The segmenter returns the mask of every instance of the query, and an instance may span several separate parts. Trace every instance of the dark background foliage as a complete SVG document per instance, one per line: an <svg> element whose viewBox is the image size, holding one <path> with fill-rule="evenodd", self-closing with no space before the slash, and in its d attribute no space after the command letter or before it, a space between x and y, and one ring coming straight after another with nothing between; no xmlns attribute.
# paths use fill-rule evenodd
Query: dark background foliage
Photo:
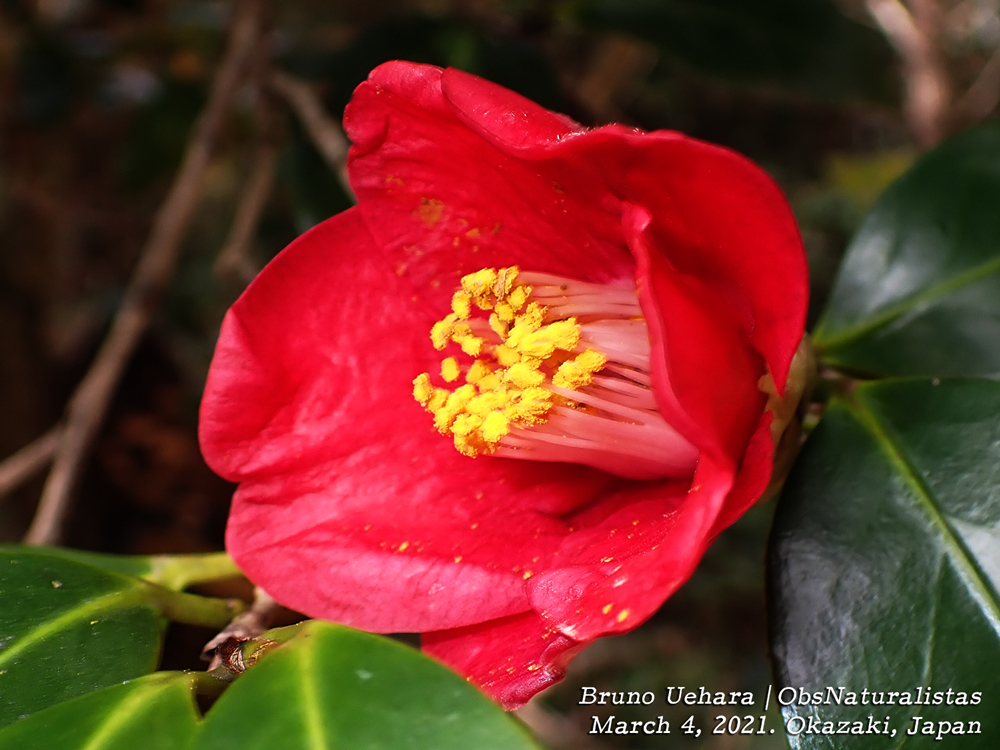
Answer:
<svg viewBox="0 0 1000 750"><path fill-rule="evenodd" d="M759 162L785 189L800 221L812 273L811 321L819 314L846 243L880 191L908 165L926 140L907 109L906 71L860 2L821 0L388 0L367 2L291 0L270 6L268 44L255 63L259 82L270 65L309 83L334 122L368 70L391 58L455 66L489 78L591 126L617 120L646 129L670 128L729 146ZM0 457L15 453L56 424L116 315L128 278L175 172L222 52L230 7L227 3L173 0L2 0L0 21ZM257 269L299 233L350 204L350 198L300 122L277 94L251 81L239 92L205 176L203 196L166 295L123 374L78 485L62 542L72 547L121 553L193 552L220 549L231 486L211 474L200 457L196 439L197 405L221 316L245 285L239 274L220 272L216 261L261 148L275 151L274 182L242 262ZM692 581L638 632L599 643L574 663L569 679L535 708L532 721L572 747L654 747L657 738L635 737L617 744L582 737L594 711L576 705L582 684L606 690L655 690L674 684L764 693L771 677L767 666L762 559L773 507L765 503L720 537ZM1000 13L991 0L942 1L934 32L946 76L960 92L974 82L1000 41ZM40 473L0 497L0 541L17 541L29 526L45 478ZM210 633L177 627L168 638L166 666L197 666L197 652ZM775 736L676 738L677 748L777 748L784 741ZM704 727L719 712L705 708L699 720Z"/></svg>

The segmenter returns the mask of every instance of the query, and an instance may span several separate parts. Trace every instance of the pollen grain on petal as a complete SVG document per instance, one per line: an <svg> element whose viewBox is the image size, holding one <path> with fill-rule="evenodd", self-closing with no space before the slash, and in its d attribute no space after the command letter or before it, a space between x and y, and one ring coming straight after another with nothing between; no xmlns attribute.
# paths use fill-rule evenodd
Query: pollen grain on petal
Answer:
<svg viewBox="0 0 1000 750"><path fill-rule="evenodd" d="M443 202L439 200L422 197L419 205L415 212L416 216L429 226L433 226L441 220L443 214L444 206Z"/></svg>

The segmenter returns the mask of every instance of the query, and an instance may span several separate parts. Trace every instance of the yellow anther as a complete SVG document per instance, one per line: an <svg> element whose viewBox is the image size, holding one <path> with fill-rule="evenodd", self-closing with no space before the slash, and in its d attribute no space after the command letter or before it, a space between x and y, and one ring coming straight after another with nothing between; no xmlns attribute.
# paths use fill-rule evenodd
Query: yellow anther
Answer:
<svg viewBox="0 0 1000 750"><path fill-rule="evenodd" d="M494 348L494 356L499 363L505 367L509 367L521 361L521 357L517 352L505 345L500 345Z"/></svg>
<svg viewBox="0 0 1000 750"><path fill-rule="evenodd" d="M555 402L546 382L573 389L591 383L592 375L605 365L605 356L590 349L567 361L567 354L578 347L581 330L575 318L545 324L548 308L530 300L531 288L517 283L518 267L486 269L464 276L452 299L452 312L432 327L431 338L436 349L444 349L450 342L459 346L464 353L477 359L466 370L464 384L451 391L433 386L427 372L414 379L414 398L433 414L436 429L453 437L456 449L469 457L494 451L514 427L524 427L545 422ZM460 379L462 368L456 357L446 357L441 364L441 377L450 384ZM490 333L479 327L483 321L472 323L473 307L492 312L488 315ZM487 337L475 335L473 328Z"/></svg>
<svg viewBox="0 0 1000 750"><path fill-rule="evenodd" d="M457 360L453 357L449 357L442 361L441 368L441 377L447 382L453 382L459 378L460 370Z"/></svg>
<svg viewBox="0 0 1000 750"><path fill-rule="evenodd" d="M451 304L453 312L459 319L465 320L469 318L471 314L471 297L469 293L460 289L454 293Z"/></svg>
<svg viewBox="0 0 1000 750"><path fill-rule="evenodd" d="M430 401L434 391L433 387L430 380L429 374L423 373L416 377L413 382L413 396L416 401L422 405L426 406Z"/></svg>
<svg viewBox="0 0 1000 750"><path fill-rule="evenodd" d="M523 336L514 346L521 354L540 359L551 357L557 350L571 351L578 345L580 338L580 329L574 317L567 320L558 321Z"/></svg>
<svg viewBox="0 0 1000 750"><path fill-rule="evenodd" d="M487 392L496 390L502 388L502 383L499 377L494 373L485 376L477 382L477 386L480 392Z"/></svg>
<svg viewBox="0 0 1000 750"><path fill-rule="evenodd" d="M442 433L447 434L457 416L462 413L470 400L477 394L474 386L467 384L461 386L449 395L444 405L435 411L435 427Z"/></svg>
<svg viewBox="0 0 1000 750"><path fill-rule="evenodd" d="M484 392L472 399L467 406L467 411L484 417L494 410L501 409L509 402L509 397L505 392L495 391L493 392Z"/></svg>
<svg viewBox="0 0 1000 750"><path fill-rule="evenodd" d="M450 394L450 392L443 388L435 388L434 392L426 406L427 409L433 413L440 409L445 405Z"/></svg>
<svg viewBox="0 0 1000 750"><path fill-rule="evenodd" d="M513 323L515 319L515 313L513 308L507 301L498 301L495 307L496 315L502 322L509 324Z"/></svg>
<svg viewBox="0 0 1000 750"><path fill-rule="evenodd" d="M524 306L531 291L531 287L519 286L512 291L507 298L506 301L515 313L520 311Z"/></svg>
<svg viewBox="0 0 1000 750"><path fill-rule="evenodd" d="M463 352L471 356L479 356L486 341L470 334L455 334L451 339L461 347Z"/></svg>
<svg viewBox="0 0 1000 750"><path fill-rule="evenodd" d="M545 420L541 419L551 408L552 393L541 387L530 387L512 395L510 404L505 410L506 416L513 421L521 421L527 424L536 424Z"/></svg>
<svg viewBox="0 0 1000 750"><path fill-rule="evenodd" d="M593 374L603 368L607 361L606 356L599 352L588 349L574 359L565 362L560 365L552 381L554 385L569 389L578 389L591 384L593 380Z"/></svg>
<svg viewBox="0 0 1000 750"><path fill-rule="evenodd" d="M491 296L493 292L493 287L497 280L497 273L495 269L487 268L465 276L461 280L462 289L470 295L472 299L479 308L485 310L492 309L493 303Z"/></svg>
<svg viewBox="0 0 1000 750"><path fill-rule="evenodd" d="M544 308L536 303L530 303L524 313L516 316L513 327L510 330L505 342L506 346L516 349L523 338L536 331L541 327L544 316Z"/></svg>
<svg viewBox="0 0 1000 750"><path fill-rule="evenodd" d="M451 428L454 435L465 437L476 431L482 425L483 419L479 415L471 414L458 414L455 418Z"/></svg>
<svg viewBox="0 0 1000 750"><path fill-rule="evenodd" d="M522 361L509 367L504 374L504 381L512 383L520 388L527 388L535 386L539 386L545 381L545 375L538 370L538 365Z"/></svg>
<svg viewBox="0 0 1000 750"><path fill-rule="evenodd" d="M489 444L494 445L500 441L503 437L509 433L509 420L502 412L494 411L487 416L484 421L481 430L484 440Z"/></svg>
<svg viewBox="0 0 1000 750"><path fill-rule="evenodd" d="M528 304L523 313L519 314L516 319L516 325L522 325L529 326L533 329L540 327L544 320L545 310L544 306L534 302Z"/></svg>
<svg viewBox="0 0 1000 750"><path fill-rule="evenodd" d="M458 316L454 314L449 314L441 321L434 324L431 330L431 341L436 350L443 350L446 346L458 320Z"/></svg>
<svg viewBox="0 0 1000 750"><path fill-rule="evenodd" d="M482 359L478 359L474 361L466 375L466 383L477 383L492 372L492 368L490 367L489 363Z"/></svg>
<svg viewBox="0 0 1000 750"><path fill-rule="evenodd" d="M494 283L493 290L497 299L504 299L511 291L514 287L519 271L518 266L511 266L513 267L503 268L498 271L496 280Z"/></svg>
<svg viewBox="0 0 1000 750"><path fill-rule="evenodd" d="M497 313L490 313L489 320L490 328L502 339L506 338L508 330L507 324L501 320Z"/></svg>

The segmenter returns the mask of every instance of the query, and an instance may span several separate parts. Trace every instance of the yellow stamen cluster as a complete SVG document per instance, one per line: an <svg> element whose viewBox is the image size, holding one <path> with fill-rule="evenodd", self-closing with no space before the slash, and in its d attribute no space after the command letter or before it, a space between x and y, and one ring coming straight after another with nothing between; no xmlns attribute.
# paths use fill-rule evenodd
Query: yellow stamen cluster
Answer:
<svg viewBox="0 0 1000 750"><path fill-rule="evenodd" d="M542 424L559 397L544 386L548 383L575 390L591 383L593 374L604 368L606 357L598 351L588 349L573 357L580 341L581 329L574 317L545 324L548 308L530 300L531 287L517 283L518 267L496 269L486 268L464 277L452 300L452 312L432 327L431 340L437 350L443 350L450 342L458 345L464 353L476 359L465 370L465 383L451 391L433 386L427 372L414 379L413 398L434 415L435 427L443 434L452 434L457 450L469 456L493 452L511 428ZM451 384L459 379L462 368L453 356L442 361L441 378ZM489 334L480 323L481 336L474 333L471 322L474 308L488 313Z"/></svg>

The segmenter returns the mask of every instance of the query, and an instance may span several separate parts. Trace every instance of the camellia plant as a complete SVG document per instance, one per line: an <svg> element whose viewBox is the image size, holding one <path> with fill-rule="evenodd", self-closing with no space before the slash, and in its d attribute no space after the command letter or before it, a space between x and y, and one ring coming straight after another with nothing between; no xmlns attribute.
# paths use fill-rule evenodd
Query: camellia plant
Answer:
<svg viewBox="0 0 1000 750"><path fill-rule="evenodd" d="M801 239L786 200L766 172L732 151L672 132L646 132L615 125L590 130L498 86L458 70L395 61L376 68L346 108L350 179L358 204L297 238L257 276L225 317L201 406L200 440L206 460L221 476L238 483L227 528L227 555L124 558L44 548L5 547L0 564L0 748L10 748L401 748L531 748L535 740L494 704L513 710L562 678L571 659L592 641L640 626L687 580L716 536L784 483L768 552L769 606L775 685L767 700L782 707L783 726L766 726L763 711L728 734L784 732L795 749L932 747L944 737L962 735L961 748L994 748L1000 736L995 665L1000 657L1000 384L1000 212L1000 128L990 124L956 137L922 158L883 195L851 246L824 315L810 338L805 336L808 276ZM189 586L236 575L234 564L262 593L313 620L278 629L223 630L215 668L203 673L154 671L167 620L225 628L246 605L182 592ZM419 633L425 655L375 633ZM191 696L215 703L202 715Z"/></svg>
<svg viewBox="0 0 1000 750"><path fill-rule="evenodd" d="M808 283L804 255L791 213L773 182L758 168L731 152L672 133L643 133L615 126L589 131L495 85L456 70L389 62L358 88L344 118L353 149L347 163L359 204L300 238L263 272L232 309L223 327L202 405L201 443L210 466L239 485L230 516L226 547L251 580L293 610L377 632L421 632L425 649L457 669L509 708L560 678L567 659L596 637L631 629L650 616L691 573L710 541L764 493L790 409L778 406L804 326Z"/></svg>

